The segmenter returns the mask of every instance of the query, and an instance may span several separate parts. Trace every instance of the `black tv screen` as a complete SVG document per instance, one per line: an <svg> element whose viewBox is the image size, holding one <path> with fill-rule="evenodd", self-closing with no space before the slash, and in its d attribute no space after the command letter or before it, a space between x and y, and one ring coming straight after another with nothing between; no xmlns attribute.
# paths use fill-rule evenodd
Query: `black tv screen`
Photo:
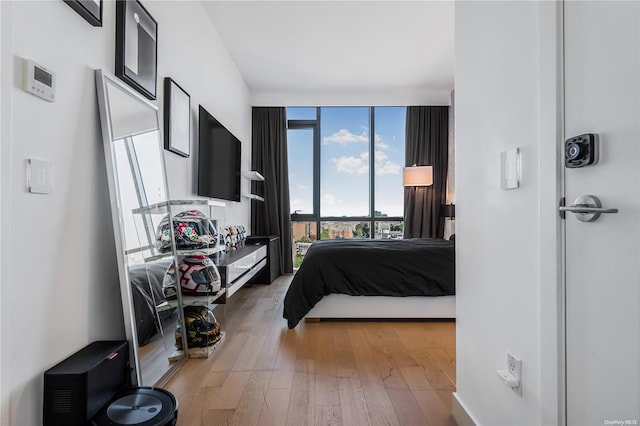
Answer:
<svg viewBox="0 0 640 426"><path fill-rule="evenodd" d="M240 198L241 172L241 142L229 131L200 105L199 110L199 146L198 169L198 195L211 198L215 198L239 202Z"/></svg>

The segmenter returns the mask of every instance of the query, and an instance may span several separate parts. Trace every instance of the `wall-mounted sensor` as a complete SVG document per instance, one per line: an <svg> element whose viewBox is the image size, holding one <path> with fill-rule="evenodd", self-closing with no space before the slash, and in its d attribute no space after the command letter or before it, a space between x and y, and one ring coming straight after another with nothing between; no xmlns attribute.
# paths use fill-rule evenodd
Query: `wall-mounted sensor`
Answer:
<svg viewBox="0 0 640 426"><path fill-rule="evenodd" d="M47 194L51 193L51 162L47 160L27 159L27 188L30 193Z"/></svg>
<svg viewBox="0 0 640 426"><path fill-rule="evenodd" d="M599 159L598 150L598 134L582 134L582 135L571 137L565 141L565 166L568 168L578 168L597 164Z"/></svg>
<svg viewBox="0 0 640 426"><path fill-rule="evenodd" d="M520 175L520 167L519 148L513 148L500 153L500 187L505 190L510 189L515 189L519 187Z"/></svg>
<svg viewBox="0 0 640 426"><path fill-rule="evenodd" d="M55 94L56 80L55 73L41 65L40 65L29 59L24 59L24 90L49 102L55 102Z"/></svg>

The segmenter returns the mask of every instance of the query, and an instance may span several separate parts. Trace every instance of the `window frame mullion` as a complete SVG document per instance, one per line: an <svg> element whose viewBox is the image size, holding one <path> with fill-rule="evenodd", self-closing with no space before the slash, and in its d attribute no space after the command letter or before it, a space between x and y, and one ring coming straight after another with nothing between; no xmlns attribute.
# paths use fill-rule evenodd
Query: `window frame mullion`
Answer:
<svg viewBox="0 0 640 426"><path fill-rule="evenodd" d="M375 107L370 107L370 118L369 147L369 198L370 202L369 211L369 226L371 230L368 238L373 239L374 232L375 202Z"/></svg>

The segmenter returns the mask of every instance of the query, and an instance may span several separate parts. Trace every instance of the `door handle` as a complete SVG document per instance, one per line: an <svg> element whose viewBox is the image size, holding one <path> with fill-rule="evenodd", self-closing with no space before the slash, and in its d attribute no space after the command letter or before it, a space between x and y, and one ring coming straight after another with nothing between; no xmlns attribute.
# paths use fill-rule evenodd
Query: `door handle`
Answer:
<svg viewBox="0 0 640 426"><path fill-rule="evenodd" d="M564 216L565 212L570 212L576 214L576 218L580 221L587 222L591 222L597 220L601 214L606 213L612 214L620 211L616 208L603 208L600 200L596 196L590 195L582 195L577 198L571 206L560 206L559 209L562 219Z"/></svg>
<svg viewBox="0 0 640 426"><path fill-rule="evenodd" d="M618 213L618 208L605 208L591 207L585 204L574 204L576 205L564 206L559 208L560 211L576 213Z"/></svg>

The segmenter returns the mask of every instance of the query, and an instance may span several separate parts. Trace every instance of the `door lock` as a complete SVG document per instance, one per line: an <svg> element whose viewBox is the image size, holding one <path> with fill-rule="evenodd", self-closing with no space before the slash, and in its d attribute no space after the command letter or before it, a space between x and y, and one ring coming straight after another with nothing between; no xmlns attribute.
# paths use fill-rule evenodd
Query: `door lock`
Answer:
<svg viewBox="0 0 640 426"><path fill-rule="evenodd" d="M590 165L594 165L598 163L599 156L598 147L598 135L590 133L576 136L570 138L565 141L565 167L570 168L580 168Z"/></svg>
<svg viewBox="0 0 640 426"><path fill-rule="evenodd" d="M571 206L560 206L559 209L561 215L564 219L564 213L567 212L575 213L578 220L584 222L592 222L596 220L604 213L618 213L618 208L603 208L600 199L593 195L580 195Z"/></svg>

